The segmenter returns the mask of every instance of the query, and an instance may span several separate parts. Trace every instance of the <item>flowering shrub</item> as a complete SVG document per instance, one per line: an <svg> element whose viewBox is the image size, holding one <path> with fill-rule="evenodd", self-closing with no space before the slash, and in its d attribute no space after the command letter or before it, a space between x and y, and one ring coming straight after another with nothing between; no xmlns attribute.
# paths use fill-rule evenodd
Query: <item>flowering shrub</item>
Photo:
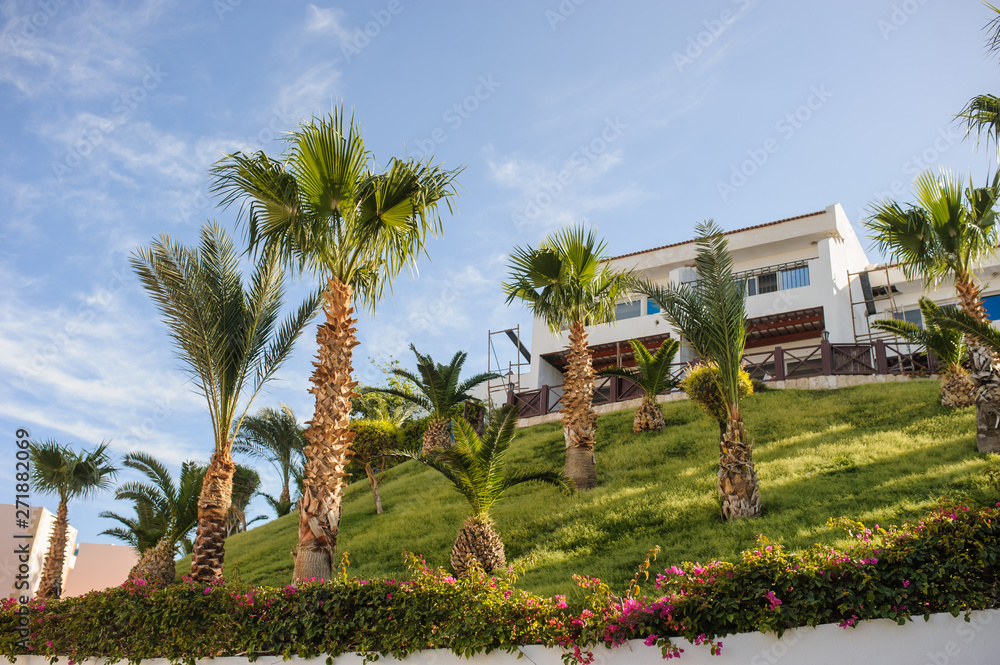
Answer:
<svg viewBox="0 0 1000 665"><path fill-rule="evenodd" d="M944 502L917 525L873 530L843 517L830 523L848 530L856 544L844 551L819 546L793 554L763 538L737 562L686 563L668 568L654 578L652 593L641 594L639 579L648 576L649 559L623 596L617 596L597 578L576 577L583 599L543 598L516 588L516 570L494 577L479 572L461 581L411 555L409 580L364 580L348 577L346 564L335 581L313 580L279 588L239 586L220 579L207 585L190 581L155 591L141 580L131 580L119 587L59 601L32 601L29 605L31 634L27 642L18 642L19 607L10 600L0 605L0 651L12 660L16 654L66 655L74 660L100 656L112 661L164 657L176 662L236 654L314 657L356 651L372 659L381 653L399 657L428 648L448 649L465 657L498 649L513 652L526 643L562 648L568 661L591 663L595 646L615 647L635 638L660 649L665 659L683 655L670 638L681 636L718 654L723 636L743 631L782 631L796 626L837 623L846 629L865 619L888 618L904 624L911 616L997 607L1000 588L1000 512L996 507L976 508Z"/></svg>

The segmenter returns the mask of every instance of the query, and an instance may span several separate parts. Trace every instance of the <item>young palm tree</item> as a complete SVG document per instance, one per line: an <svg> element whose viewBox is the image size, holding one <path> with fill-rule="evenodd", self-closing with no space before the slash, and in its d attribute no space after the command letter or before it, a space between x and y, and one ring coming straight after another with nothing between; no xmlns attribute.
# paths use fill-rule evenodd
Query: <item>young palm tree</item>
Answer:
<svg viewBox="0 0 1000 665"><path fill-rule="evenodd" d="M722 231L712 220L696 226L698 250L696 258L698 281L694 288L687 284L660 286L649 282L641 288L647 296L659 304L665 316L692 346L702 359L714 364L718 371L713 373L724 402L727 419L726 431L720 446L719 490L722 500L722 513L724 520L759 516L761 503L752 452L753 441L744 428L740 406L740 372L746 339L746 292L740 283L733 279L732 260L728 250L728 243Z"/></svg>
<svg viewBox="0 0 1000 665"><path fill-rule="evenodd" d="M976 134L978 144L985 135L987 150L991 140L997 151L997 159L1000 163L1000 98L991 94L974 96L958 116L965 120L968 134ZM995 15L986 27L988 38L988 51L995 54L1000 53L1000 8L987 2L986 5Z"/></svg>
<svg viewBox="0 0 1000 665"><path fill-rule="evenodd" d="M563 382L562 419L566 449L565 474L574 480L577 489L589 489L597 486L594 433L597 414L593 412L594 373L585 326L614 320L616 303L630 294L634 281L630 273L613 269L606 263L605 242L599 241L594 230L587 232L580 226L552 234L536 248L518 246L513 250L509 266L509 280L502 285L508 304L520 300L526 303L534 316L543 319L553 333L569 327L567 367Z"/></svg>
<svg viewBox="0 0 1000 665"><path fill-rule="evenodd" d="M974 386L968 372L962 365L966 350L962 332L940 327L936 322L941 310L930 298L923 297L918 301L925 323L924 329L907 321L892 319L882 319L872 322L872 327L901 337L912 343L923 345L929 352L934 352L945 366L941 373L942 377L940 392L942 406L960 408L974 405L973 395Z"/></svg>
<svg viewBox="0 0 1000 665"><path fill-rule="evenodd" d="M190 461L182 463L179 479L176 484L163 463L142 451L126 454L122 464L139 471L148 478L148 482L130 482L119 487L116 492L116 500L132 501L137 514L137 518L127 518L110 511L100 512L100 517L114 519L125 526L102 531L102 535L111 535L137 548L141 558L130 572L129 576L143 579L157 587L172 584L175 578L175 556L180 545L182 554L190 553L193 547L188 537L197 524L199 499L206 470L203 466Z"/></svg>
<svg viewBox="0 0 1000 665"><path fill-rule="evenodd" d="M662 431L665 426L664 416L656 401L658 395L679 386L679 380L671 377L670 367L680 347L679 340L669 339L663 341L655 354L651 354L642 343L636 340L629 340L636 364L634 368L610 367L597 372L597 376L620 377L636 382L643 391L642 404L636 409L633 425L633 432L652 431Z"/></svg>
<svg viewBox="0 0 1000 665"><path fill-rule="evenodd" d="M353 305L360 304L372 310L390 283L424 251L426 238L443 230L436 205L454 195L455 171L448 171L424 161L392 159L384 171L379 171L353 120L345 122L342 108L323 118L302 125L288 137L289 151L278 161L262 153L228 155L214 169L214 190L223 196L223 206L241 201L239 220L246 224L251 248L274 248L287 263L301 271L307 269L326 282L325 322L318 327L319 354L312 379L316 407L305 435L307 442L303 492L299 504L300 519L293 577L330 579L351 442L349 415L353 390L352 355L357 343Z"/></svg>
<svg viewBox="0 0 1000 665"><path fill-rule="evenodd" d="M246 510L252 498L258 494L261 483L259 474L252 468L237 464L233 475L231 504L226 523L227 537L247 530L249 525L267 518L262 514L248 520Z"/></svg>
<svg viewBox="0 0 1000 665"><path fill-rule="evenodd" d="M163 235L147 248L139 248L130 261L164 319L185 368L192 377L196 390L206 398L213 430L214 449L206 472L199 501L198 526L192 558L191 577L199 581L209 581L222 575L227 517L231 502L234 465L232 458L232 433L237 431L253 400L289 356L296 338L318 309L320 298L317 292L282 321L278 320L284 297L284 272L274 252L265 253L255 267L248 290L244 291L238 252L221 226L215 223L202 227L200 246L194 250Z"/></svg>
<svg viewBox="0 0 1000 665"><path fill-rule="evenodd" d="M393 452L397 456L414 459L442 473L469 502L472 513L460 530L452 549L450 561L457 575L465 576L474 560L487 573L506 565L503 543L488 513L510 487L530 481L544 482L559 487L569 494L575 490L571 480L564 474L554 470L522 471L510 471L506 469L506 454L516 433L518 415L517 406L504 406L495 413L482 437L477 435L471 424L462 419L455 419L456 442L448 449L431 456L421 455L415 450Z"/></svg>
<svg viewBox="0 0 1000 665"><path fill-rule="evenodd" d="M290 486L296 469L301 467L304 449L307 444L294 413L287 405L281 404L280 410L272 407L265 407L259 410L256 415L246 416L233 444L234 452L269 461L277 470L282 480L282 489L277 500L279 504L291 505Z"/></svg>
<svg viewBox="0 0 1000 665"><path fill-rule="evenodd" d="M31 442L30 447L31 475L34 489L43 493L58 495L59 501L56 518L36 596L42 599L57 598L61 596L67 541L68 517L68 504L70 500L89 497L108 488L117 472L106 452L108 445L102 442L95 450L76 452L52 439L41 443Z"/></svg>
<svg viewBox="0 0 1000 665"><path fill-rule="evenodd" d="M391 368L392 375L411 383L416 389L413 393L389 387L364 389L363 394L373 393L398 397L430 413L430 420L423 436L423 454L447 449L451 444L452 436L449 422L463 402L472 399L469 393L473 388L500 375L495 373L479 373L459 383L461 370L468 353L460 351L455 354L448 365L437 363L428 355L421 355L411 343L410 347L417 359L417 374L398 368Z"/></svg>
<svg viewBox="0 0 1000 665"><path fill-rule="evenodd" d="M874 242L882 252L897 262L908 278L922 277L929 286L939 284L949 277L953 280L962 310L981 321L987 321L988 317L981 298L981 287L976 281L972 270L986 258L994 255L998 237L996 204L1000 189L1000 171L991 184L981 188L966 187L962 178L944 170L938 178L930 171L922 172L913 183L917 202L904 207L893 201L877 203L866 225L872 230ZM1000 451L1000 375L995 355L971 337L967 343L975 390L974 394L977 407L977 445L980 452Z"/></svg>

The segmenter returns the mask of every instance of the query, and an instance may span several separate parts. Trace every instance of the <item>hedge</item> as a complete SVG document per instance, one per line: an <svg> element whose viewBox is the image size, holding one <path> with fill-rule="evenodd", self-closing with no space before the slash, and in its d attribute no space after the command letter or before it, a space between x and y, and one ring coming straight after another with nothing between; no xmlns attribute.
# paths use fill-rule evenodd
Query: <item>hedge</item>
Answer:
<svg viewBox="0 0 1000 665"><path fill-rule="evenodd" d="M838 623L846 629L865 619L888 618L901 623L943 611L953 614L997 607L1000 587L1000 510L996 507L975 507L944 501L918 523L885 529L840 518L829 523L847 530L856 542L844 551L818 545L804 552L791 552L763 538L737 562L683 563L649 579L649 558L621 597L596 578L574 577L583 591L571 604L562 596L543 598L516 588L517 570L494 577L479 573L459 581L442 570L430 570L419 557L409 556L410 579L364 580L350 577L346 561L334 581L314 580L280 588L242 586L220 579L206 585L189 581L153 592L143 580L131 579L120 587L57 601L4 601L0 616L0 651L10 659L27 653L78 660L89 657L134 661L161 656L175 662L241 654L312 657L355 651L372 660L385 653L399 658L421 649L442 648L466 656L498 649L514 653L524 643L563 648L566 661L589 663L596 646L613 648L631 639L643 639L670 658L681 654L670 638L680 636L719 653L724 635L749 631L781 632L796 626Z"/></svg>

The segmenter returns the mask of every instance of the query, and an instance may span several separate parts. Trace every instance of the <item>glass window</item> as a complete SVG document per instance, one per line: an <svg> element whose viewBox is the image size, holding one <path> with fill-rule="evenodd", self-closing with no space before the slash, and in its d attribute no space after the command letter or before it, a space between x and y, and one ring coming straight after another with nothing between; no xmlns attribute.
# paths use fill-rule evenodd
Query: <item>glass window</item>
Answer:
<svg viewBox="0 0 1000 665"><path fill-rule="evenodd" d="M646 311L646 315L655 315L661 313L661 308L652 300L647 299Z"/></svg>
<svg viewBox="0 0 1000 665"><path fill-rule="evenodd" d="M747 292L749 296L753 296L757 294L757 279L752 277L748 279L746 284L747 288Z"/></svg>
<svg viewBox="0 0 1000 665"><path fill-rule="evenodd" d="M616 320L620 320L634 318L640 316L640 306L641 304L639 300L635 300L631 302L618 303L615 307L615 316Z"/></svg>
<svg viewBox="0 0 1000 665"><path fill-rule="evenodd" d="M810 283L809 278L808 266L801 266L801 267L785 270L781 272L781 290L809 286Z"/></svg>
<svg viewBox="0 0 1000 665"><path fill-rule="evenodd" d="M903 320L913 324L923 329L922 315L919 309L910 309L908 310L893 312L893 318L899 320Z"/></svg>
<svg viewBox="0 0 1000 665"><path fill-rule="evenodd" d="M758 292L762 294L774 292L778 291L778 278L777 273L768 273L757 276L758 286Z"/></svg>

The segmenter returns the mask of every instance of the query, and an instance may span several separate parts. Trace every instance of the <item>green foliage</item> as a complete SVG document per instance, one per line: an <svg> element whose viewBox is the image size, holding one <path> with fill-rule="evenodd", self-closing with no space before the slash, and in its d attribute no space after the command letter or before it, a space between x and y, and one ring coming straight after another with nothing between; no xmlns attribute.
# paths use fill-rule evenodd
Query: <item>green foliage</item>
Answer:
<svg viewBox="0 0 1000 665"><path fill-rule="evenodd" d="M726 401L719 389L719 370L714 364L697 364L690 367L685 377L680 385L687 395L693 401L714 421L721 422L727 420L727 410ZM739 372L739 380L738 397L742 399L754 393L754 386L748 373L741 368Z"/></svg>
<svg viewBox="0 0 1000 665"><path fill-rule="evenodd" d="M526 304L534 316L545 321L551 330L557 331L575 322L587 325L602 323L614 320L616 303L630 295L634 282L632 273L613 269L607 262L606 243L598 239L595 230L586 231L581 225L550 234L537 248L514 247L508 268L509 280L501 284L509 305L518 299Z"/></svg>
<svg viewBox="0 0 1000 665"><path fill-rule="evenodd" d="M656 577L651 595L641 595L640 581L648 578L649 554L621 597L597 577L573 576L584 593L570 602L563 594L545 599L515 587L516 573L489 577L478 571L460 581L410 555L407 580L350 578L346 562L336 579L276 587L254 587L218 580L208 585L186 582L152 592L143 580L130 580L119 587L59 601L31 601L27 612L32 634L21 642L17 601L5 598L0 614L0 651L11 660L25 653L51 658L127 660L134 662L157 657L179 662L236 655L310 658L354 651L371 660L388 653L397 658L429 648L447 649L465 658L497 649L513 653L523 644L541 644L564 650L564 661L590 662L596 646L615 648L630 639L643 639L666 655L679 655L670 638L681 637L717 652L720 637L739 632L782 632L794 627L838 623L845 628L869 619L891 619L902 625L914 616L992 608L1000 601L1000 508L942 502L917 523L883 529L844 518L828 520L828 526L845 530L850 546L840 550L820 545L797 553L762 537L735 562L686 563L670 566Z"/></svg>
<svg viewBox="0 0 1000 665"><path fill-rule="evenodd" d="M355 435L352 445L353 455L351 464L358 464L362 469L367 465L371 465L381 468L385 466L387 453L400 447L403 432L391 421L362 419L351 422L351 429Z"/></svg>
<svg viewBox="0 0 1000 665"><path fill-rule="evenodd" d="M261 483L259 475L256 470L237 463L232 480L232 491L230 508L227 518L228 535L247 530L249 524L267 518L264 516L258 516L248 521L245 511L250 501L258 492Z"/></svg>
<svg viewBox="0 0 1000 665"><path fill-rule="evenodd" d="M636 340L629 340L634 355L635 363L635 368L609 367L596 372L598 376L616 376L630 379L638 384L642 390L647 401L654 401L656 396L677 387L679 382L671 377L671 366L680 347L680 341L673 339L668 339L663 341L655 354L651 354L642 343Z"/></svg>
<svg viewBox="0 0 1000 665"><path fill-rule="evenodd" d="M400 377L395 371L401 369L400 361L390 355L388 362L381 363L370 357L369 362L383 373L384 387L391 389L395 394L377 392L379 386L366 386L360 380L355 390L355 395L352 399L352 416L357 418L372 419L391 419L402 425L409 417L412 411L412 402L398 394L414 395L417 391L416 385L411 381Z"/></svg>
<svg viewBox="0 0 1000 665"><path fill-rule="evenodd" d="M282 403L279 410L269 406L262 408L254 415L245 417L233 443L234 452L269 461L280 474L282 485L282 496L289 491L290 485L296 474L301 472L304 462L304 450L307 444L302 429L290 407Z"/></svg>
<svg viewBox="0 0 1000 665"><path fill-rule="evenodd" d="M927 297L920 297L919 304L926 326L922 328L910 322L896 319L880 319L872 322L870 327L896 335L914 343L922 345L935 354L954 371L960 370L966 351L963 332L939 326L937 322L943 310Z"/></svg>
<svg viewBox="0 0 1000 665"><path fill-rule="evenodd" d="M77 498L86 498L110 488L111 483L117 472L106 452L108 444L102 442L97 448L91 451L74 451L69 447L50 439L43 442L31 442L29 450L30 454L32 488L43 493L57 495L62 503Z"/></svg>

